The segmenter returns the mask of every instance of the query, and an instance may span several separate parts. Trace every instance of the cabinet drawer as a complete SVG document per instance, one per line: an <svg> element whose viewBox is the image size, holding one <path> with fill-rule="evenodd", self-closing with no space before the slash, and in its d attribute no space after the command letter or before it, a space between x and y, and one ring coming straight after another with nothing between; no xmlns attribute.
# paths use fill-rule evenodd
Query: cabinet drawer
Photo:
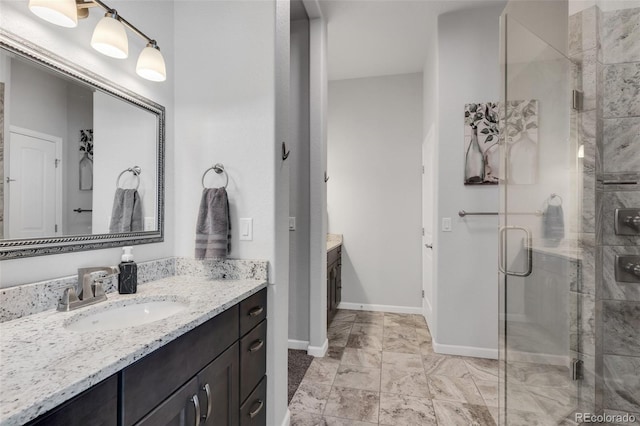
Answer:
<svg viewBox="0 0 640 426"><path fill-rule="evenodd" d="M117 375L114 375L77 396L59 407L28 424L28 426L110 426L117 424Z"/></svg>
<svg viewBox="0 0 640 426"><path fill-rule="evenodd" d="M135 423L174 392L237 340L239 334L238 325L238 309L236 305L154 352L128 367L121 372L122 425L127 426Z"/></svg>
<svg viewBox="0 0 640 426"><path fill-rule="evenodd" d="M264 319L266 318L267 312L267 290L266 288L262 290L239 303L240 309L240 335L243 336Z"/></svg>
<svg viewBox="0 0 640 426"><path fill-rule="evenodd" d="M267 377L265 376L257 387L250 395L240 409L240 426L266 426L266 407Z"/></svg>
<svg viewBox="0 0 640 426"><path fill-rule="evenodd" d="M266 349L267 321L265 320L240 340L240 399L241 403L246 399L266 373Z"/></svg>

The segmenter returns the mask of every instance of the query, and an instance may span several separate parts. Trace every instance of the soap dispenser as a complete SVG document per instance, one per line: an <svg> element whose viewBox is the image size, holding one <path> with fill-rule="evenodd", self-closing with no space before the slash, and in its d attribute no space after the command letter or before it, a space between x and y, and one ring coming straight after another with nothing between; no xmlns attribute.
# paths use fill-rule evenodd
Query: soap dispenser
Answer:
<svg viewBox="0 0 640 426"><path fill-rule="evenodd" d="M119 266L120 268L120 272L118 280L118 292L121 294L132 294L137 292L137 265L133 260L132 247L128 246L123 248L123 252Z"/></svg>

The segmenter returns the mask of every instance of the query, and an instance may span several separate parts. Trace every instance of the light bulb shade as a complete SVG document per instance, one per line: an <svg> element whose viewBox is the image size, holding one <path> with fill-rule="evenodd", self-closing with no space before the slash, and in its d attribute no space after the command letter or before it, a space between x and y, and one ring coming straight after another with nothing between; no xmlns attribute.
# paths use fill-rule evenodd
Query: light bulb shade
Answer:
<svg viewBox="0 0 640 426"><path fill-rule="evenodd" d="M29 9L36 15L44 20L59 26L70 28L77 26L78 17L77 14L77 8L75 0L29 0Z"/></svg>
<svg viewBox="0 0 640 426"><path fill-rule="evenodd" d="M159 82L166 80L166 71L165 62L160 51L155 44L149 43L141 52L136 65L136 71L139 76L148 80Z"/></svg>
<svg viewBox="0 0 640 426"><path fill-rule="evenodd" d="M124 25L109 13L99 21L94 30L91 42L91 46L102 54L119 59L123 59L128 57L128 39Z"/></svg>

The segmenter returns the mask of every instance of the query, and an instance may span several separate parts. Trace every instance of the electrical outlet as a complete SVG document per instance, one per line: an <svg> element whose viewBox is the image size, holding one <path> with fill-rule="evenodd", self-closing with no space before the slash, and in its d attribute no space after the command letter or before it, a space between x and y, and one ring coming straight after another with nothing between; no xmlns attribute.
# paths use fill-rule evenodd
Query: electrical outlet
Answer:
<svg viewBox="0 0 640 426"><path fill-rule="evenodd" d="M289 231L295 231L296 229L296 218L294 217L289 217Z"/></svg>
<svg viewBox="0 0 640 426"><path fill-rule="evenodd" d="M239 222L240 226L239 225L240 231L240 235L239 240L252 241L253 239L252 218L240 218Z"/></svg>
<svg viewBox="0 0 640 426"><path fill-rule="evenodd" d="M444 217L442 220L442 231L445 232L451 232L452 230L452 222L450 217Z"/></svg>

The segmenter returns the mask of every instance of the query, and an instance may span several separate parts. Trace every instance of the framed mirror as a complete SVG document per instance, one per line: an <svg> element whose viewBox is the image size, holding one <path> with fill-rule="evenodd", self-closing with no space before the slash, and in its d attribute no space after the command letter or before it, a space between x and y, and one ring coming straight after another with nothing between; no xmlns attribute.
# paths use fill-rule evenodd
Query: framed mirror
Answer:
<svg viewBox="0 0 640 426"><path fill-rule="evenodd" d="M164 168L165 110L163 106L132 92L15 35L0 29L0 178L0 260L164 241Z"/></svg>

